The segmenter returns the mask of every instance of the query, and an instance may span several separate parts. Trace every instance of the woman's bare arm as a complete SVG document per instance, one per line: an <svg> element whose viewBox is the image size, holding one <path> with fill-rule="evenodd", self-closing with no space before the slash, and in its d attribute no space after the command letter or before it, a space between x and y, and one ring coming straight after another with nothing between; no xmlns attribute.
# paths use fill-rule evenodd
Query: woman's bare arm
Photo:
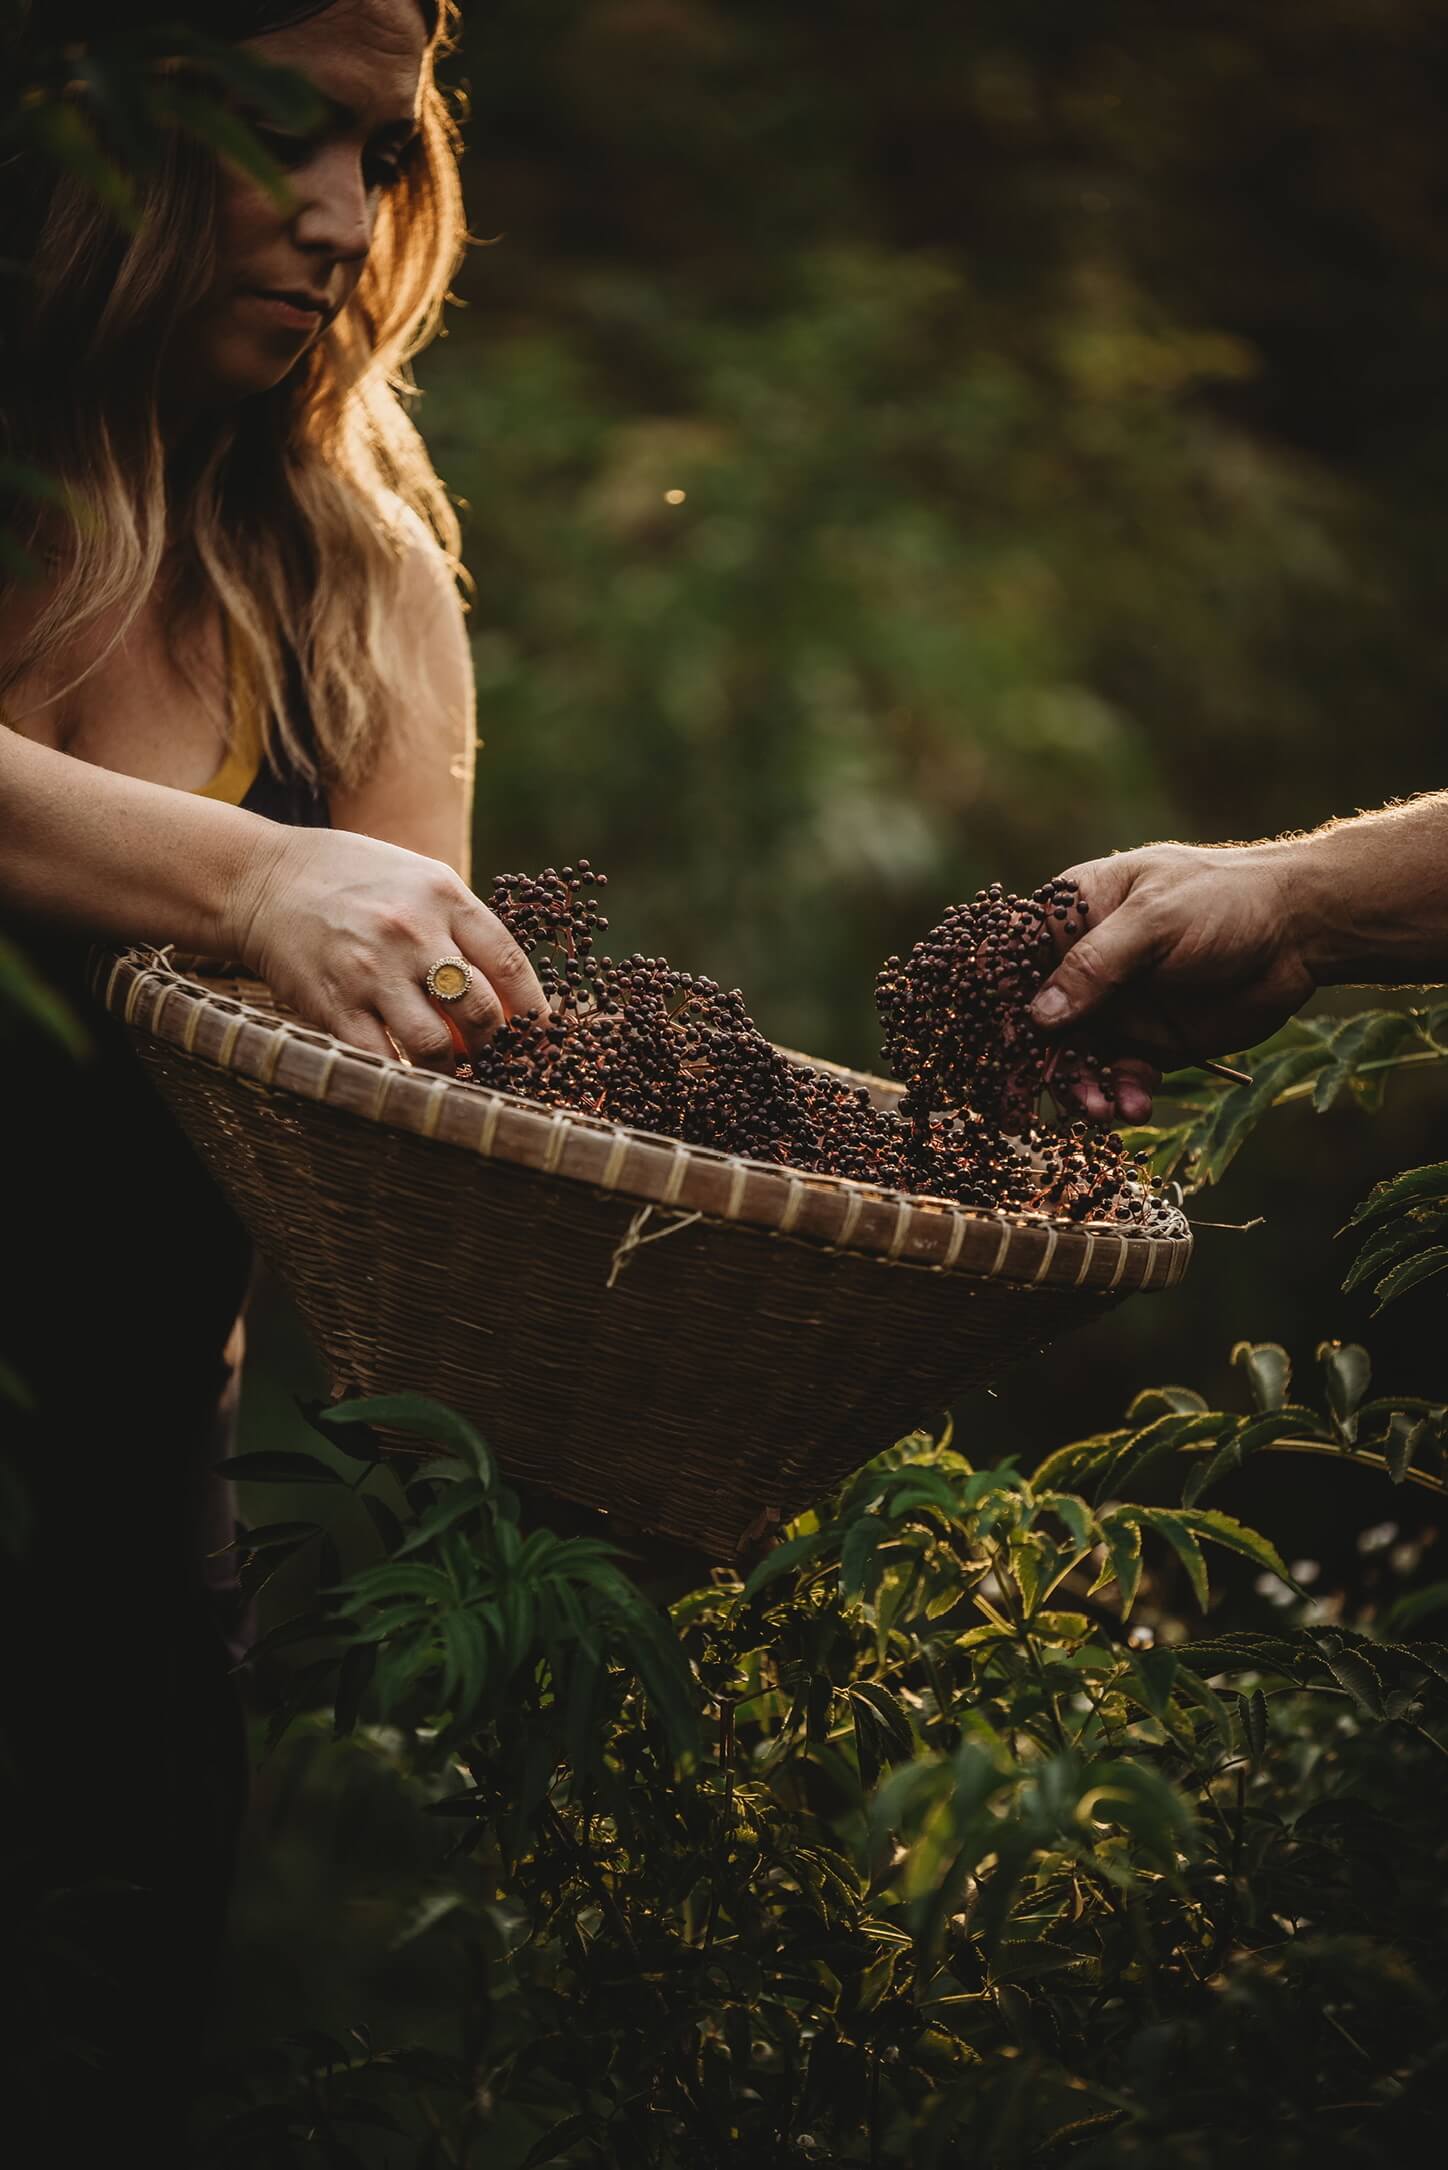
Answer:
<svg viewBox="0 0 1448 2170"><path fill-rule="evenodd" d="M1051 1032L1087 1034L1098 1051L1114 1060L1116 1111L1086 1087L1086 1112L1142 1120L1160 1070L1255 1044L1275 1030L1320 987L1339 984L1420 984L1448 977L1448 792L1439 792L1294 837L1219 847L1154 845L1069 869L1090 905L1090 929L1072 944L1035 999L1034 1015Z"/></svg>
<svg viewBox="0 0 1448 2170"><path fill-rule="evenodd" d="M505 1016L544 1005L535 975L496 917L476 900L456 872L438 860L374 838L337 831L289 829L236 809L100 768L0 729L0 907L13 921L39 920L104 939L175 944L184 950L235 957L262 976L302 1016L361 1047L388 1054L394 1041L416 1061L443 1067L453 1056L448 1027L422 991L427 967L444 953L459 952L476 967L473 986L452 1011L470 1044L479 1044Z"/></svg>
<svg viewBox="0 0 1448 2170"><path fill-rule="evenodd" d="M337 826L391 842L446 862L465 880L469 878L476 741L476 696L462 603L445 558L419 525L418 539L404 562L396 618L403 692L381 735L382 755L363 785L333 794L332 813Z"/></svg>

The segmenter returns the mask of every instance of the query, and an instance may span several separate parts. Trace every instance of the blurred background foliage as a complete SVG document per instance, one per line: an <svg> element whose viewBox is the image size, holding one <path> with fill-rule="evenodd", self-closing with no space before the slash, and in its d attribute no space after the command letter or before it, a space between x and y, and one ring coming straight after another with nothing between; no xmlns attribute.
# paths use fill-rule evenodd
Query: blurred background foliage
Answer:
<svg viewBox="0 0 1448 2170"><path fill-rule="evenodd" d="M585 853L612 873L614 938L740 985L774 1036L840 1060L878 1062L871 987L877 964L985 879L1025 888L1073 861L1164 835L1204 841L1294 828L1444 782L1448 302L1448 19L1435 0L1221 0L1166 14L1137 0L885 5L879 0L473 0L451 75L466 99L466 188L474 236L446 336L422 358L420 420L446 482L464 502L481 735L476 878ZM964 1412L973 1453L1041 1451L1118 1413L1142 1378L1182 1377L1222 1400L1235 1338L1271 1334L1306 1356L1321 1333L1359 1333L1363 1299L1342 1297L1333 1232L1380 1174L1442 1150L1442 1089L1435 1075L1398 1085L1373 1126L1351 1107L1282 1117L1198 1208L1206 1219L1267 1221L1245 1235L1205 1230L1185 1289L1126 1309ZM1322 1547L1350 1537L1358 1499L1351 1472L1320 1488ZM1425 1296L1376 1324L1381 1363L1419 1371L1404 1353Z"/></svg>

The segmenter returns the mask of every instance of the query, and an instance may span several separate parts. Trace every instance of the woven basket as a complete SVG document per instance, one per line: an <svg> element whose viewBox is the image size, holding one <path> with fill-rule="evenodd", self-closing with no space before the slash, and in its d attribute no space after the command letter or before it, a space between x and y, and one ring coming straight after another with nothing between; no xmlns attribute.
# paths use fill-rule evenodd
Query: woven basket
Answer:
<svg viewBox="0 0 1448 2170"><path fill-rule="evenodd" d="M1026 1214L1007 1216L747 1161L448 1079L361 1052L294 1020L255 982L191 977L151 951L96 956L92 982L105 1005L124 1020L147 1070L300 1309L342 1394L422 1390L473 1419L513 1479L720 1558L733 1558L881 1449L1076 1322L1088 1321L1125 1293L1173 1286L1189 1264L1191 1237L1153 1238ZM885 1105L897 1088L857 1077Z"/></svg>

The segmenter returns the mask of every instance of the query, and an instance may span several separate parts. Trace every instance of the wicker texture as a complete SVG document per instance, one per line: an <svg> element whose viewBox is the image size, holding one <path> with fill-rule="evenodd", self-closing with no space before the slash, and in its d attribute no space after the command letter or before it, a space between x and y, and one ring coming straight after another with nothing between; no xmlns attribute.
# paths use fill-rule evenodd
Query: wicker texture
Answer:
<svg viewBox="0 0 1448 2170"><path fill-rule="evenodd" d="M1191 1237L1153 1239L1028 1215L995 1215L733 1158L428 1074L360 1052L287 1018L257 984L194 979L149 952L96 958L96 992L127 1024L147 1069L302 1312L341 1392L426 1391L472 1418L515 1478L723 1558L827 1489L869 1456L1033 1348L1132 1290L1170 1287L1187 1269ZM896 1089L861 1078L882 1102Z"/></svg>

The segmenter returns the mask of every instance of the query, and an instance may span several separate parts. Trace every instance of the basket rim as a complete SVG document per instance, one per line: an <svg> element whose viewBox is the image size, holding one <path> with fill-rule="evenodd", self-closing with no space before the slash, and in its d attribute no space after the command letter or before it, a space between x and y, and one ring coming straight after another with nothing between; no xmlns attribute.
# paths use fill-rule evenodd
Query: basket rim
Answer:
<svg viewBox="0 0 1448 2170"><path fill-rule="evenodd" d="M279 1097L305 1100L388 1130L413 1134L434 1149L459 1150L607 1192L638 1207L632 1239L648 1241L642 1226L656 1214L658 1235L688 1219L731 1224L894 1265L1116 1295L1174 1286L1188 1269L1193 1234L1149 1235L1099 1221L1075 1221L1028 1210L1006 1212L746 1158L421 1069L354 1047L319 1028L277 1015L238 992L220 993L200 968L213 961L187 958L184 970L171 950L138 946L93 949L89 977L98 1000L128 1029ZM868 1085L891 1083L823 1061L820 1066ZM232 987L243 975L228 965L223 978ZM782 1049L794 1061L816 1059Z"/></svg>

